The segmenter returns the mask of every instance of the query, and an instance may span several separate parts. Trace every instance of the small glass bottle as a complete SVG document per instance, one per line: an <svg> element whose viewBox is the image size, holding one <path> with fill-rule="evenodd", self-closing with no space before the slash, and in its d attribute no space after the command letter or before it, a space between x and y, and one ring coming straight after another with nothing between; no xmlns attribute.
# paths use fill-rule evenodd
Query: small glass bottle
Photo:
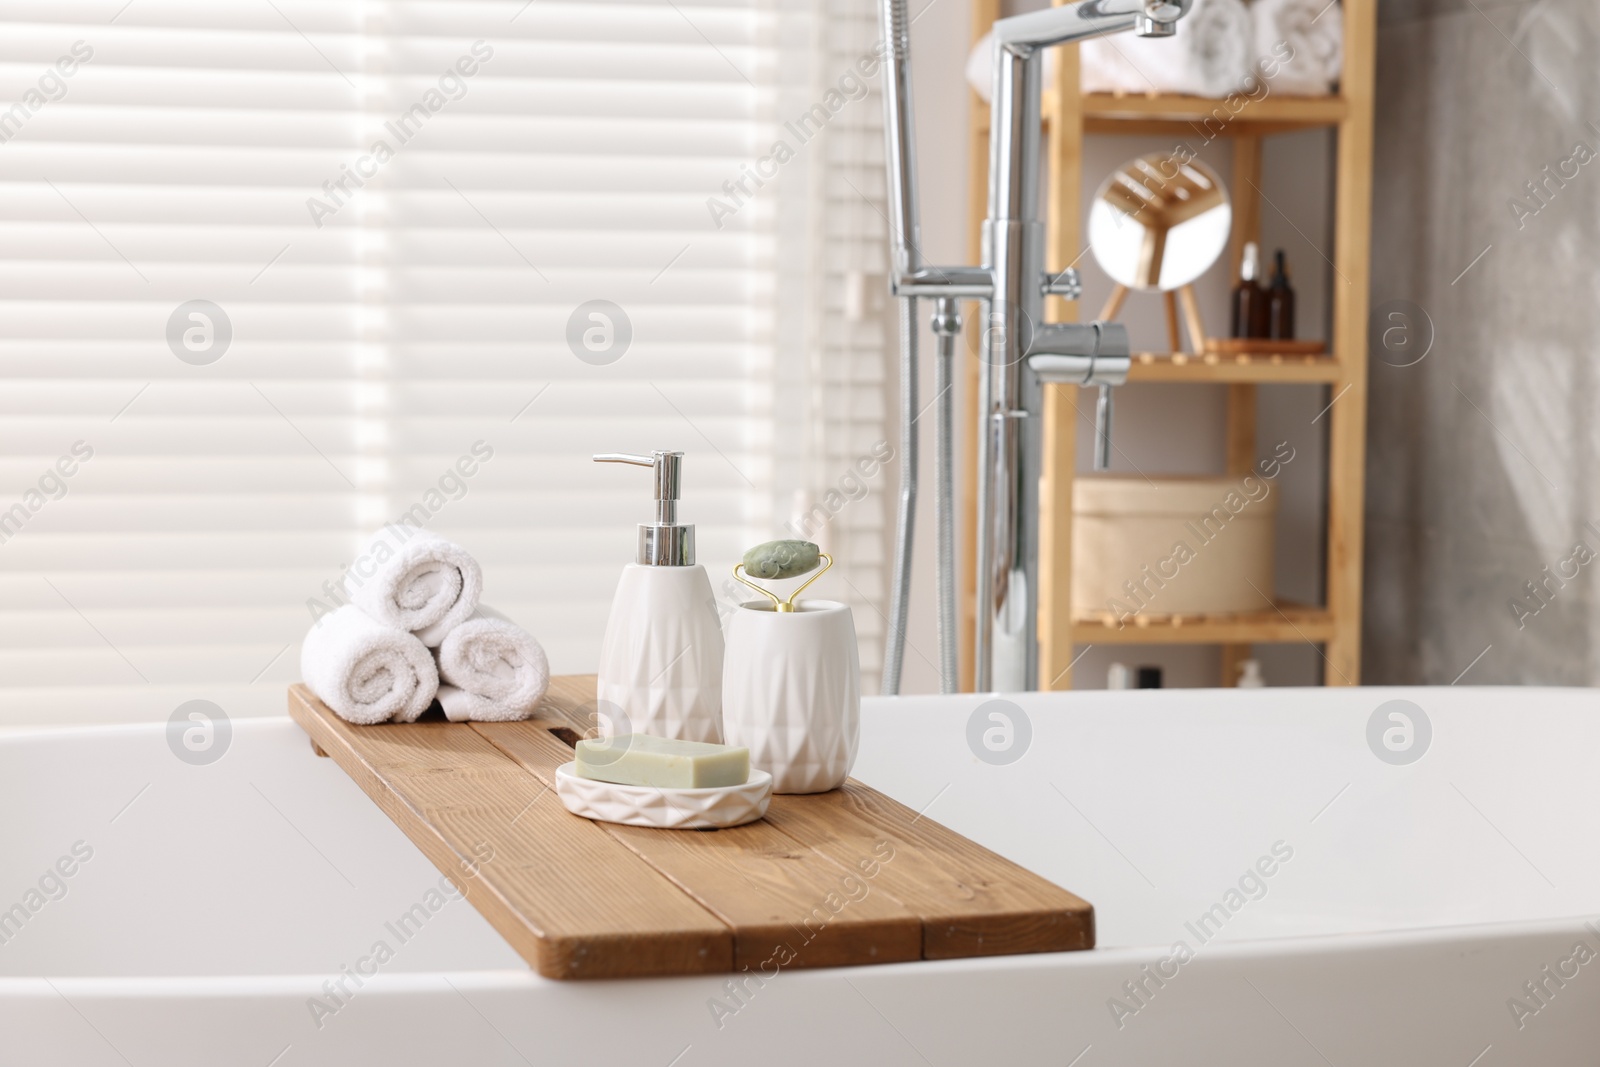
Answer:
<svg viewBox="0 0 1600 1067"><path fill-rule="evenodd" d="M1231 336L1235 338L1253 338L1267 336L1267 295L1258 282L1260 272L1259 249L1255 242L1249 242L1244 247L1241 260L1240 281L1233 291L1232 300Z"/></svg>
<svg viewBox="0 0 1600 1067"><path fill-rule="evenodd" d="M1290 284L1284 251L1280 248L1275 255L1275 264L1267 295L1268 337L1279 340L1287 340L1295 338L1295 294Z"/></svg>

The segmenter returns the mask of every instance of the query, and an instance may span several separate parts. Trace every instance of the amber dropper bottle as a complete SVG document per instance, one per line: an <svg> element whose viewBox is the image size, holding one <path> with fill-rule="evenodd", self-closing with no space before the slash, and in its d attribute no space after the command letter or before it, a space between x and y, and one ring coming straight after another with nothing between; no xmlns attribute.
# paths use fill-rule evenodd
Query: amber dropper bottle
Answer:
<svg viewBox="0 0 1600 1067"><path fill-rule="evenodd" d="M1295 338L1295 293L1290 285L1284 250L1280 249L1275 254L1275 265L1267 295L1268 319L1268 336L1273 339L1286 340Z"/></svg>
<svg viewBox="0 0 1600 1067"><path fill-rule="evenodd" d="M1258 246L1252 241L1244 245L1241 259L1240 280L1232 295L1231 336L1235 338L1266 337L1267 319L1267 295L1258 282L1260 270Z"/></svg>

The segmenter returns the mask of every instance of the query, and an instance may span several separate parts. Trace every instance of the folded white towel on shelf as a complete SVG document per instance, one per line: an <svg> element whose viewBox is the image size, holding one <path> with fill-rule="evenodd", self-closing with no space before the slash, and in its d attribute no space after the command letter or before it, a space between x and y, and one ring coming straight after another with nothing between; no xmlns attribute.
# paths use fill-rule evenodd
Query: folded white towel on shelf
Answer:
<svg viewBox="0 0 1600 1067"><path fill-rule="evenodd" d="M350 600L379 622L414 633L425 645L436 648L450 630L473 615L482 593L482 571L476 560L458 545L424 529L391 524L372 536L349 573L349 581L356 585Z"/></svg>
<svg viewBox="0 0 1600 1067"><path fill-rule="evenodd" d="M474 616L450 630L437 650L440 684L438 700L451 721L516 721L530 717L548 688L549 671L546 653L530 633L494 610L480 604Z"/></svg>
<svg viewBox="0 0 1600 1067"><path fill-rule="evenodd" d="M1250 88L1255 82L1257 57L1250 11L1242 0L1195 0L1195 5L1180 24L1177 37L1198 88L1192 91L1205 96L1224 97L1231 93ZM1136 38L1144 44L1160 44L1159 39Z"/></svg>
<svg viewBox="0 0 1600 1067"><path fill-rule="evenodd" d="M1342 75L1342 51L1343 17L1339 5L1328 0L1251 0L1251 10L1257 50L1263 58L1270 56L1277 61L1277 69L1269 79L1273 91L1298 95L1318 95L1330 92Z"/></svg>
<svg viewBox="0 0 1600 1067"><path fill-rule="evenodd" d="M1219 98L1252 86L1257 58L1251 14L1243 0L1195 0L1188 14L1180 21L1172 38L1143 38L1126 33L1091 39L1080 44L1081 87L1084 92L1177 93Z"/></svg>
<svg viewBox="0 0 1600 1067"><path fill-rule="evenodd" d="M354 605L346 605L320 619L307 634L301 652L301 677L318 697L344 719L360 725L392 721L414 722L432 703L440 683L432 654L414 634L379 622Z"/></svg>
<svg viewBox="0 0 1600 1067"><path fill-rule="evenodd" d="M1085 40L1080 47L1080 85L1082 92L1145 93L1178 93L1218 98L1237 92L1255 93L1262 66L1282 68L1286 78L1270 78L1276 90L1292 93L1325 93L1339 75L1342 20L1336 7L1318 18L1329 0L1195 0L1190 12L1180 21L1174 38L1142 38L1126 33ZM993 32L981 37L968 56L967 81L985 102L992 98ZM1054 83L1057 49L1047 49L1044 58L1043 84L1047 88ZM1298 59L1285 63L1282 59L1291 48ZM1273 47L1286 42L1289 47L1275 52Z"/></svg>

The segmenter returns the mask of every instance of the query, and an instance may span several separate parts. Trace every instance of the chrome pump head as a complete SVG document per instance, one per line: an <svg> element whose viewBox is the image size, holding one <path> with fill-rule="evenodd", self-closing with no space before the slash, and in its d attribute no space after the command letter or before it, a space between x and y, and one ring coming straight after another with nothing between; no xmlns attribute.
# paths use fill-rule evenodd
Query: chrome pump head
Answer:
<svg viewBox="0 0 1600 1067"><path fill-rule="evenodd" d="M684 452L657 450L648 455L617 453L603 453L592 456L595 462L632 464L652 468L655 515L655 522L639 524L636 562L641 565L664 566L688 566L695 563L695 527L678 521L677 507L681 494L681 468Z"/></svg>

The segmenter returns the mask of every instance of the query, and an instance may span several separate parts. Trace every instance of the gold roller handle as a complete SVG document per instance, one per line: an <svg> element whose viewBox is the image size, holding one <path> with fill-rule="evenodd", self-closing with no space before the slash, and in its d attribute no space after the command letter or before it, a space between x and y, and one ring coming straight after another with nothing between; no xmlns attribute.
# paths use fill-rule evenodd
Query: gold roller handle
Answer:
<svg viewBox="0 0 1600 1067"><path fill-rule="evenodd" d="M745 565L741 562L733 567L733 576L740 582L771 600L777 612L784 613L795 611L795 600L801 593L818 579L832 566L833 559L827 552L819 552L820 557L825 563L800 586L791 593L787 599L782 599L775 593L757 584L742 573Z"/></svg>

